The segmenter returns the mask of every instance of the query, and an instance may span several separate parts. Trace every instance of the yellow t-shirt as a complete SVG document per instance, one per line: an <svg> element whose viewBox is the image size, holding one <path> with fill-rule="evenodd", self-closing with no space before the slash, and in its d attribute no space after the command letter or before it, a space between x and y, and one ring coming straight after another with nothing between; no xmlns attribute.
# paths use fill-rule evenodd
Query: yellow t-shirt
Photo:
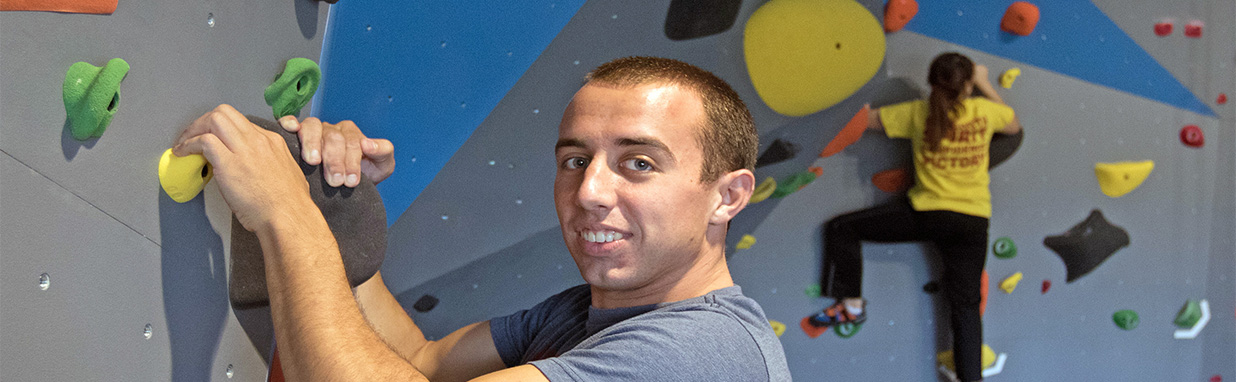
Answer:
<svg viewBox="0 0 1236 382"><path fill-rule="evenodd" d="M916 174L916 185L907 192L913 208L918 211L946 210L990 219L991 209L988 168L990 143L994 133L1001 130L1014 119L1014 111L1009 107L983 98L975 97L963 101L964 110L954 119L955 127L952 135L943 138L937 150L933 152L927 151L923 140L929 104L924 100L912 101L880 108L879 117L886 133L891 138L911 138Z"/></svg>

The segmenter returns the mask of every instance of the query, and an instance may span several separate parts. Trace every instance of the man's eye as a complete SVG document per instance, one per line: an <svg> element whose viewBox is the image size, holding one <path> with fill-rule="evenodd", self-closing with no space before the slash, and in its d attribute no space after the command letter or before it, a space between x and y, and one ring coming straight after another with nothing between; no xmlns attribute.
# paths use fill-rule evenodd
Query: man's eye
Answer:
<svg viewBox="0 0 1236 382"><path fill-rule="evenodd" d="M642 159L636 158L626 160L623 164L626 168L637 171L648 171L652 170L652 165L649 161Z"/></svg>
<svg viewBox="0 0 1236 382"><path fill-rule="evenodd" d="M588 164L588 160L584 158L578 157L573 157L565 160L562 167L569 169L577 169L586 167Z"/></svg>

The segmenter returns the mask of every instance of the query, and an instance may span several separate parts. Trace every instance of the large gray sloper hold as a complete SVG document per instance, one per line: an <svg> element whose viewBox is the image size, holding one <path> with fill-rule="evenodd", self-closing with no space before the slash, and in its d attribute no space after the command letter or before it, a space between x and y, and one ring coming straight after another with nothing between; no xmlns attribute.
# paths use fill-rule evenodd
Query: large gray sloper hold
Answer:
<svg viewBox="0 0 1236 382"><path fill-rule="evenodd" d="M380 269L385 256L387 237L385 208L373 182L362 174L356 188L332 187L325 183L321 165L308 165L303 160L298 136L283 130L277 123L248 115L249 120L258 126L281 134L309 183L311 198L321 210L337 242L341 253L349 284L354 287L368 280ZM255 234L247 230L233 216L231 243L231 260L229 288L229 297L234 307L242 309L265 306L269 304L261 246Z"/></svg>
<svg viewBox="0 0 1236 382"><path fill-rule="evenodd" d="M1066 267L1067 281L1070 283L1094 270L1116 252L1130 244L1130 237L1124 229L1111 223L1106 220L1100 210L1094 209L1087 218L1062 234L1045 238L1044 245L1051 249L1060 256Z"/></svg>

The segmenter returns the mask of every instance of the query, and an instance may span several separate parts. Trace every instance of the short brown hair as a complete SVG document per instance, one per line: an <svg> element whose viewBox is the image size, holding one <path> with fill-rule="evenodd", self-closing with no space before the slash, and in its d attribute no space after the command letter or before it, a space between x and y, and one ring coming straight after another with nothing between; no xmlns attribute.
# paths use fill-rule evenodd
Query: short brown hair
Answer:
<svg viewBox="0 0 1236 382"><path fill-rule="evenodd" d="M588 82L621 86L638 86L648 84L663 84L680 86L694 91L701 99L707 120L700 129L697 139L703 151L704 161L700 179L702 183L710 183L717 180L722 174L741 169L754 170L758 147L758 137L753 119L741 98L725 81L707 71L681 61L663 58L638 56L615 59L599 66L587 76Z"/></svg>

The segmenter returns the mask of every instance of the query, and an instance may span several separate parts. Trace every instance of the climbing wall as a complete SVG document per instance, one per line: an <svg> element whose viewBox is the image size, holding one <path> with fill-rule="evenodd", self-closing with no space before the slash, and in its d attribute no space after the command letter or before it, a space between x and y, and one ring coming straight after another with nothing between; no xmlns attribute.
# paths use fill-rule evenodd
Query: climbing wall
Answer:
<svg viewBox="0 0 1236 382"><path fill-rule="evenodd" d="M732 224L728 256L735 279L775 319L790 327L781 338L796 380L936 380L936 352L950 347L942 301L922 288L939 275L939 257L921 244L867 244L864 287L871 319L852 339L830 334L811 339L796 327L799 320L826 302L809 294L816 282L822 246L821 225L833 216L896 198L876 188L870 179L876 172L908 165L908 144L870 134L828 159L816 156L866 103L878 106L925 96L927 63L940 52L959 51L990 67L994 78L1012 67L1022 72L1011 89L1000 89L1027 129L1012 158L992 171L992 239L1009 236L1020 250L1013 259L988 258L991 287L985 318L986 343L1007 357L1002 372L989 380L1032 381L1152 380L1203 381L1217 375L1236 379L1236 343L1233 320L1234 281L1233 110L1217 98L1235 89L1234 5L1224 1L1038 1L1042 19L1027 37L1000 31L1000 19L1011 2L925 1L903 30L885 34L878 29L884 13L883 1L818 1L826 17L789 34L767 24L751 26L757 10L791 0L707 2L658 0L631 2L534 1L514 5L495 1L447 8L437 2L396 5L360 0L338 4L324 53L325 76L319 112L326 120L353 119L370 135L396 141L398 170L381 188L392 224L384 278L428 336L437 339L463 325L525 308L581 280L562 243L552 201L553 144L562 110L588 70L610 59L631 55L655 55L687 60L730 81L747 102L759 127L762 153L777 139L797 148L796 156L756 169L757 182L769 177L782 180L816 166L820 176L798 191L749 206ZM1097 209L1131 241L1081 278L1068 282L1063 258L1044 245L1044 238L1067 232ZM1156 167L1139 187L1118 199L1103 195L1094 175L1095 163L1152 160ZM1195 340L1173 339L1175 313L1190 299L1207 299L1213 317ZM767 45L811 43L832 52L815 62L788 62ZM1113 312L1126 309L1139 312L1141 326L1126 332L1113 323ZM1204 147L1186 147L1178 136L1185 125L1196 125L1206 134ZM995 285L1018 271L1024 275L1019 287L1007 295ZM778 74L789 83L817 81L811 89L777 89ZM749 249L734 249L744 233L758 239ZM875 34L867 24L828 28L874 16ZM1172 23L1173 33L1157 36L1156 23ZM754 61L746 55L758 48L772 57ZM1191 38L1194 21L1203 23L1202 35ZM769 68L769 62L802 67ZM765 33L752 42L752 27Z"/></svg>
<svg viewBox="0 0 1236 382"><path fill-rule="evenodd" d="M222 0L203 2L120 2L110 15L19 11L0 12L0 155L0 378L6 381L133 380L162 381L265 380L272 337L268 310L231 310L226 288L230 214L214 186L185 204L176 203L162 191L156 171L160 157L186 125L220 103L229 103L244 113L270 118L271 108L263 101L263 92L291 57L319 59L329 7L317 1L257 2ZM73 138L62 92L67 70L79 60L100 67L112 58L123 58L131 68L120 84L114 117L100 137L83 140ZM64 2L68 4L107 3L103 1Z"/></svg>

